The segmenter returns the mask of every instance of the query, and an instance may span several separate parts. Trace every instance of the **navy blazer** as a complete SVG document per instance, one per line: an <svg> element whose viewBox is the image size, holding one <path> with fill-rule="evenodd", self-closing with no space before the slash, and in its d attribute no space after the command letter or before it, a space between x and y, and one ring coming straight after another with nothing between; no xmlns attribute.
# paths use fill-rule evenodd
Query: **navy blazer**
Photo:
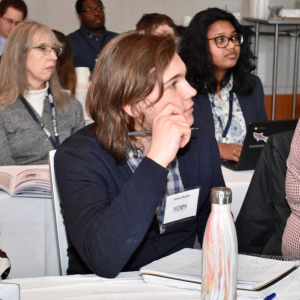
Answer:
<svg viewBox="0 0 300 300"><path fill-rule="evenodd" d="M144 265L187 247L192 249L197 234L200 243L202 243L205 226L211 209L210 196L210 189L217 186L225 186L220 165L220 159L217 145L213 136L208 133L204 126L193 132L190 142L183 148L178 151L179 170L185 190L201 186L196 218L173 224L167 226L164 233L160 234L158 221L155 212L164 192L168 170L146 157L142 161L134 173L127 164L121 165L116 165L114 158L105 150L101 147L93 132L93 124L79 131L66 140L58 149L55 156L55 170L68 236L70 240L68 275L93 273L103 277L116 277L120 271L136 271Z"/></svg>
<svg viewBox="0 0 300 300"><path fill-rule="evenodd" d="M255 82L255 86L254 90L250 95L246 96L241 96L237 95L244 117L247 129L249 122L262 122L267 121L267 115L265 110L264 101L263 102L264 97L263 86L258 76L252 75ZM201 126L201 124L205 123L211 133L215 136L215 130L212 109L210 101L207 95L202 95L198 94L193 98L194 104L194 113L193 113L195 121L194 124L195 127Z"/></svg>

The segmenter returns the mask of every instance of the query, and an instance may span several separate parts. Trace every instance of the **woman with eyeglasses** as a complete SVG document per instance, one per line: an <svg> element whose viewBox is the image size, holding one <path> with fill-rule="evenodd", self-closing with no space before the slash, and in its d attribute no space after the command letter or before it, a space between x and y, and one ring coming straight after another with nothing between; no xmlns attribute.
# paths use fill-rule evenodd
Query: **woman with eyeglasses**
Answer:
<svg viewBox="0 0 300 300"><path fill-rule="evenodd" d="M255 68L255 57L251 50L249 32L245 27L240 24L232 14L217 8L210 8L196 14L187 28L180 46L180 55L187 67L187 77L192 86L197 90L197 94L193 99L195 103L194 108L195 126L200 126L203 121L215 136L218 143L221 158L229 160L238 161L249 122L258 121L266 121L267 117L263 101L264 95L263 89L260 79L251 73Z"/></svg>
<svg viewBox="0 0 300 300"><path fill-rule="evenodd" d="M83 110L80 102L64 93L59 83L55 68L57 57L63 52L62 45L56 38L51 29L44 25L34 22L26 22L19 25L12 31L7 40L2 58L0 69L0 139L1 143L0 152L0 165L15 165L44 164L48 163L48 152L58 147L63 140L84 126Z"/></svg>

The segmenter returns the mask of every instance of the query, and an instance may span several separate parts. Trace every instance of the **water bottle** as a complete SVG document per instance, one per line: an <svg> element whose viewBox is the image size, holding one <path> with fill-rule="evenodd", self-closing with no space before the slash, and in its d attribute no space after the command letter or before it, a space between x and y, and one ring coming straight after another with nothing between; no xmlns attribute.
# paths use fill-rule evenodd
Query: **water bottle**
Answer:
<svg viewBox="0 0 300 300"><path fill-rule="evenodd" d="M216 187L211 190L211 200L212 206L211 213L207 222L203 241L202 254L202 273L201 296L201 300L231 300L236 299L237 273L237 240L236 231L231 210L232 194L231 189L224 187Z"/></svg>

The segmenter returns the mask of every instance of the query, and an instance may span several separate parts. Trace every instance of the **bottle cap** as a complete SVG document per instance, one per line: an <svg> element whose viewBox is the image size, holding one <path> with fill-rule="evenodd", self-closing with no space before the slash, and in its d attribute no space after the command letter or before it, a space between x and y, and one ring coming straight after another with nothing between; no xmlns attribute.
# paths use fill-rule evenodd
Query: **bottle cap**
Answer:
<svg viewBox="0 0 300 300"><path fill-rule="evenodd" d="M211 203L216 204L228 204L232 203L232 192L230 188L224 187L216 187L211 190L211 194L210 199L211 197Z"/></svg>

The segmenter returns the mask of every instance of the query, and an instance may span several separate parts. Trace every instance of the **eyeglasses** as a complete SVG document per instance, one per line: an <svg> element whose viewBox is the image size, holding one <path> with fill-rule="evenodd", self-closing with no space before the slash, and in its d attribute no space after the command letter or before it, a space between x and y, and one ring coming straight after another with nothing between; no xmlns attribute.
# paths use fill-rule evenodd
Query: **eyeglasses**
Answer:
<svg viewBox="0 0 300 300"><path fill-rule="evenodd" d="M86 13L92 14L96 11L99 12L104 10L106 8L103 6L99 6L96 8L88 8L84 10L81 11L81 13L88 12Z"/></svg>
<svg viewBox="0 0 300 300"><path fill-rule="evenodd" d="M4 17L2 17L6 22L8 25L12 25L15 24L16 26L23 21L16 21L16 22L11 19Z"/></svg>
<svg viewBox="0 0 300 300"><path fill-rule="evenodd" d="M215 40L216 46L219 48L226 48L228 45L230 40L236 46L240 46L243 42L243 35L239 34L237 34L231 37L221 36L220 36L208 39L209 40Z"/></svg>
<svg viewBox="0 0 300 300"><path fill-rule="evenodd" d="M39 46L34 47L31 49L38 49L44 54L42 55L46 55L49 56L52 50L53 50L57 57L61 55L63 51L63 48L61 47L52 47L48 45L41 45Z"/></svg>

